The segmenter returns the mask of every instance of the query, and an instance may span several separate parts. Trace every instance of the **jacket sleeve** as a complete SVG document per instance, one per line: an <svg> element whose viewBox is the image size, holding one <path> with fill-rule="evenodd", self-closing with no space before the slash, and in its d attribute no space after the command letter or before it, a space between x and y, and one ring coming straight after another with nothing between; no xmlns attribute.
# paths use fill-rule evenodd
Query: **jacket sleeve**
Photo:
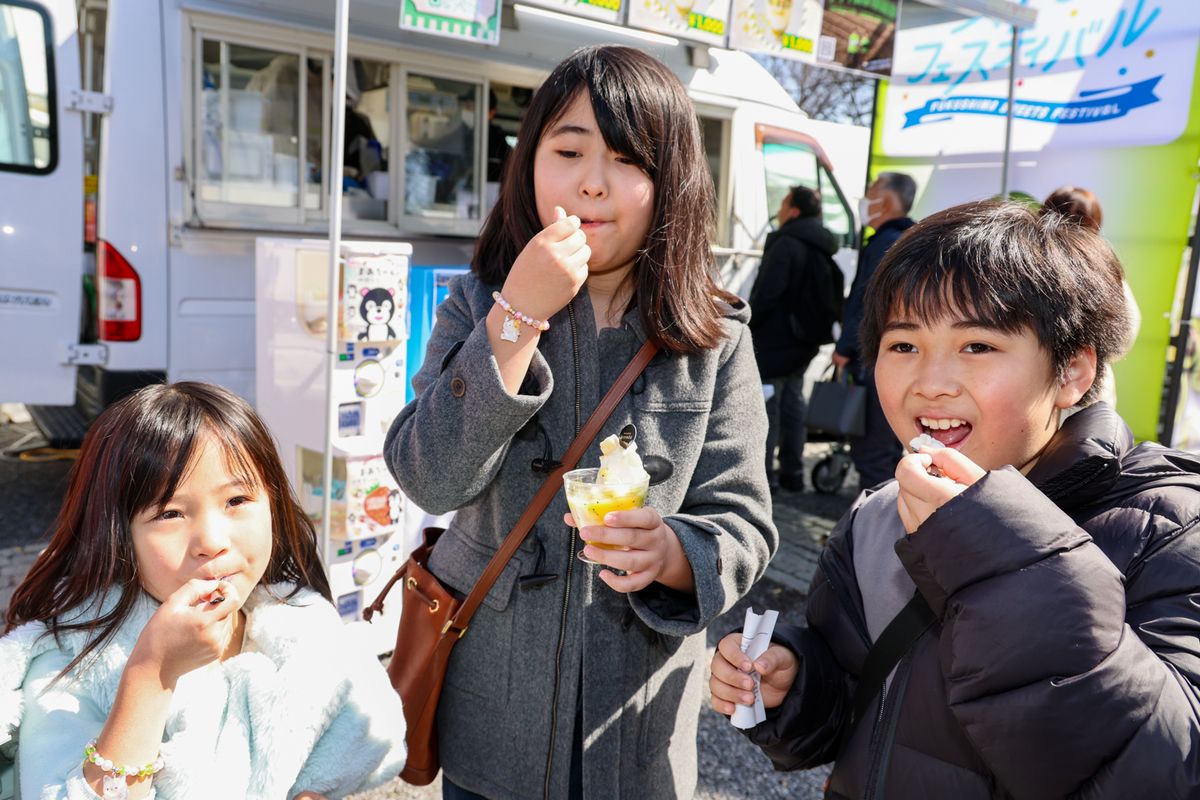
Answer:
<svg viewBox="0 0 1200 800"><path fill-rule="evenodd" d="M754 320L765 320L769 312L787 301L787 290L795 267L804 263L805 253L804 244L788 236L781 236L774 241L771 248L765 252L749 300L752 312L751 323L754 328Z"/></svg>
<svg viewBox="0 0 1200 800"><path fill-rule="evenodd" d="M341 685L345 693L340 700L337 713L316 742L288 797L305 790L316 791L332 798L375 787L398 777L406 761L405 726L402 703L378 660L355 635L354 627L365 623L352 623L342 631L337 648L341 664L348 669Z"/></svg>
<svg viewBox="0 0 1200 800"><path fill-rule="evenodd" d="M54 679L70 660L66 654L53 650L36 657L30 664L23 690L25 708L18 739L18 778L20 785L16 796L46 800L97 800L98 796L84 778L82 769L84 746L101 732L107 716L85 693L73 689L71 682L64 680L50 686Z"/></svg>
<svg viewBox="0 0 1200 800"><path fill-rule="evenodd" d="M742 732L768 756L777 770L809 769L835 760L843 729L849 721L857 677L843 662L846 657L860 662L865 657L868 646L864 635L856 630L844 598L840 596L827 572L836 559L849 557L847 550L830 545L823 552L809 589L805 612L807 627L780 625L774 632L773 641L790 649L798 659L796 679L780 706L768 710L765 722ZM861 496L838 523L830 538L847 536L865 496ZM836 656L831 642L838 642L842 657Z"/></svg>
<svg viewBox="0 0 1200 800"><path fill-rule="evenodd" d="M776 628L772 640L792 651L798 662L796 679L781 705L767 711L766 721L742 732L765 753L777 770L784 771L806 769L832 762L836 756L842 729L849 717L853 686L851 678L838 664L828 646L818 633L806 627L782 625Z"/></svg>
<svg viewBox="0 0 1200 800"><path fill-rule="evenodd" d="M916 533L897 543L897 554L941 621L940 659L952 712L1001 785L1015 797L1195 797L1200 784L1195 742L1200 739L1200 613L1200 545L1196 545L1194 513L1163 546L1122 575L1085 532L1015 470L1007 468L989 474L929 517ZM1165 524L1145 510L1109 509L1112 518L1095 523L1127 526L1129 541L1144 541L1150 527Z"/></svg>
<svg viewBox="0 0 1200 800"><path fill-rule="evenodd" d="M421 508L434 515L461 508L482 491L497 474L514 434L544 405L554 387L549 367L540 351L534 353L525 385L533 387L530 393L509 394L502 381L485 326L486 314L473 315L465 288L472 275L456 279L446 300L440 305L423 364L413 381L416 397L402 409L389 428L383 452L401 490Z"/></svg>
<svg viewBox="0 0 1200 800"><path fill-rule="evenodd" d="M778 536L772 517L764 462L766 419L761 384L747 327L738 323L728 357L718 370L705 440L679 511L664 520L678 536L693 571L695 590L691 596L656 584L629 596L633 608L647 626L663 634L685 636L700 632L719 615L733 606L765 572L766 566L778 546Z"/></svg>

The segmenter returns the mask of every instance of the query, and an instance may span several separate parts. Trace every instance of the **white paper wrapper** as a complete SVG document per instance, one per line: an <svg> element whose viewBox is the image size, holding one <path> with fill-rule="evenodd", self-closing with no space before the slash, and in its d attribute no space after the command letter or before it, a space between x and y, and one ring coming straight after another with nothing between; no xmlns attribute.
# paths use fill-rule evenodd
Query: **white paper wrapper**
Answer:
<svg viewBox="0 0 1200 800"><path fill-rule="evenodd" d="M945 447L942 443L932 436L926 433L923 433L909 441L909 447L913 453L919 452L922 446L932 449L941 449Z"/></svg>
<svg viewBox="0 0 1200 800"><path fill-rule="evenodd" d="M909 441L909 448L915 453L919 452L922 447L926 447L935 450L947 447L928 433L923 433ZM931 464L927 469L927 472L934 477L942 477L943 474L939 468Z"/></svg>
<svg viewBox="0 0 1200 800"><path fill-rule="evenodd" d="M741 649L752 662L765 652L771 642L771 638L778 616L778 611L768 610L761 615L747 608L742 637ZM736 728L743 729L751 728L764 721L766 717L760 691L760 675L752 672L754 701L753 705L737 705L730 721Z"/></svg>

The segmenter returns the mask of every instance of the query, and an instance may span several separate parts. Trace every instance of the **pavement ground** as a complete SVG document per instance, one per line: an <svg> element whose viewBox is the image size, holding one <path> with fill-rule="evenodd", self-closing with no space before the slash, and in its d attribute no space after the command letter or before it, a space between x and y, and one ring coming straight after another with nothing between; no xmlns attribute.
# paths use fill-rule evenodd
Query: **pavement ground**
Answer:
<svg viewBox="0 0 1200 800"><path fill-rule="evenodd" d="M43 452L33 457L27 450L41 444L36 428L19 406L0 406L0 616L4 613L13 590L43 546L65 491L72 461L59 459L59 454ZM839 492L828 495L780 490L774 497L774 518L781 535L781 545L766 574L737 605L709 627L709 658L718 638L741 627L746 607L779 609L782 622L800 623L803 619L805 594L814 572L822 541L855 497L857 478L852 469ZM828 768L788 773L774 773L768 760L729 724L728 720L706 706L701 713L698 735L699 781L696 800L729 800L752 797L767 800L804 800L820 798ZM354 800L434 800L441 797L440 778L428 787L412 787L398 780L353 796ZM829 444L809 443L805 452L806 480L814 463L829 453Z"/></svg>

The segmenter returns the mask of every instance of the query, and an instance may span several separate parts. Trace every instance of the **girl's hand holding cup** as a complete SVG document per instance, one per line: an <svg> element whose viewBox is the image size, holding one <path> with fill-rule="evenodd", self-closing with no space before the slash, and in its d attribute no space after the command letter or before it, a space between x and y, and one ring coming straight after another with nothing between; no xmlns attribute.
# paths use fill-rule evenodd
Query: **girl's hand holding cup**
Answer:
<svg viewBox="0 0 1200 800"><path fill-rule="evenodd" d="M163 602L141 633L130 658L129 667L143 667L156 671L164 688L172 689L181 676L219 659L228 646L236 628L234 615L240 611L243 601L234 585L228 581L193 579L184 584Z"/></svg>
<svg viewBox="0 0 1200 800"><path fill-rule="evenodd" d="M599 577L613 590L624 593L639 591L656 581L676 590L688 592L694 590L694 578L689 561L676 534L663 520L658 511L649 507L606 513L603 525L585 527L578 532L587 544L584 554L590 562L625 572L621 575L609 570L599 570ZM563 518L568 526L577 527L573 515L569 513Z"/></svg>
<svg viewBox="0 0 1200 800"><path fill-rule="evenodd" d="M537 320L548 320L574 298L588 277L587 264L592 254L578 216L566 216L565 209L555 206L556 221L547 226L528 242L513 264L500 294L514 307Z"/></svg>

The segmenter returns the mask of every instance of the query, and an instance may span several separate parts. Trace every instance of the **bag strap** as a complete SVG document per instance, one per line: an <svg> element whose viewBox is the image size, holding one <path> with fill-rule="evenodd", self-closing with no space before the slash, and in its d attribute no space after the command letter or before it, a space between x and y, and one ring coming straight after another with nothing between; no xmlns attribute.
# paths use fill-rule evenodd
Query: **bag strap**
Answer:
<svg viewBox="0 0 1200 800"><path fill-rule="evenodd" d="M582 455L633 383L657 353L659 346L652 340L648 339L621 373L584 424L564 455L561 463L551 471L499 548L490 560L472 589L453 617L447 621L442 633L455 632L459 638L466 632L470 620L489 591L538 519L563 485L563 475L575 467Z"/></svg>
<svg viewBox="0 0 1200 800"><path fill-rule="evenodd" d="M933 624L937 619L919 590L882 632L869 651L854 695L850 721L843 731L838 749L839 757L847 744L851 735L866 714L875 697L879 694L888 676L904 656Z"/></svg>

